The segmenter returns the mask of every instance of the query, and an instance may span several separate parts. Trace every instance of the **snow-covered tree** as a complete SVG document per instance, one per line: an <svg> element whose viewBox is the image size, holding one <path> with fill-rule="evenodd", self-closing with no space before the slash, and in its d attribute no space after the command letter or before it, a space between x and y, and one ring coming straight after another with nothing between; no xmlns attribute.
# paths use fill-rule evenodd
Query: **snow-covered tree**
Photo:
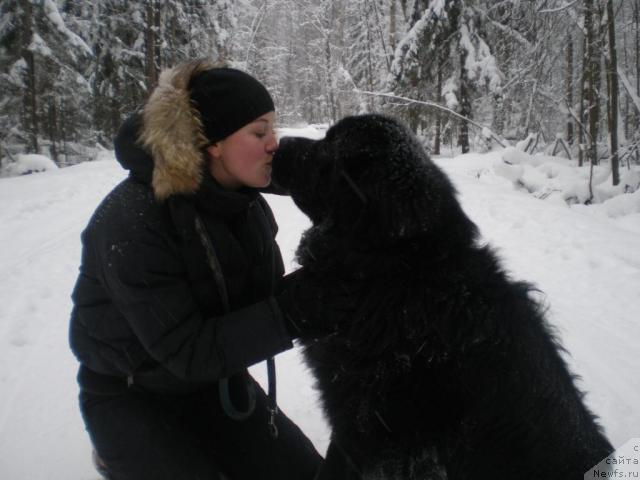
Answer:
<svg viewBox="0 0 640 480"><path fill-rule="evenodd" d="M6 88L1 98L3 114L1 118L3 135L2 142L8 145L15 143L22 144L31 152L38 152L45 146L54 159L58 160L60 143L69 140L81 140L86 112L89 86L83 74L92 57L92 51L83 39L68 28L57 4L53 1L8 0L2 3L0 30L0 77ZM17 128L12 119L19 119Z"/></svg>
<svg viewBox="0 0 640 480"><path fill-rule="evenodd" d="M90 19L91 23L89 41L95 53L95 60L91 77L92 88L93 122L101 137L102 142L108 146L126 113L131 111L142 102L147 89L145 43L145 11L141 2L133 2L122 0L104 0L106 1L93 3Z"/></svg>
<svg viewBox="0 0 640 480"><path fill-rule="evenodd" d="M391 68L392 46L395 42L395 35L394 31L396 22L391 16L386 17L385 12L392 12L397 2L395 0L378 2L371 0L360 0L347 3L345 17L348 21L346 27L346 50L343 56L344 65L340 73L345 92L344 96L346 102L352 102L348 110L352 113L361 113L378 109L380 102L372 96L354 95L351 91L354 87L360 90L371 91L379 91L384 89L384 81Z"/></svg>
<svg viewBox="0 0 640 480"><path fill-rule="evenodd" d="M502 75L485 38L486 34L482 27L482 19L471 0L415 0L410 29L396 48L388 83L389 89L406 97L417 100L435 100L467 118L473 118L472 102L479 94L498 92L501 86ZM411 126L417 131L432 123L433 116L419 106L409 105L406 116ZM464 153L469 150L468 122L462 121L459 126L459 143ZM440 113L436 113L436 137L439 138Z"/></svg>
<svg viewBox="0 0 640 480"><path fill-rule="evenodd" d="M613 154L604 134L610 131L604 109L612 85L620 79L620 161L640 160L640 9L637 2L594 0L317 0L107 0L95 3L70 0L5 0L0 3L0 76L4 87L0 92L0 158L21 151L69 152L79 144L91 145L97 140L107 147L125 116L142 104L162 69L191 57L222 58L262 79L274 96L280 123L331 122L349 114L383 110L401 117L438 152L442 141L460 144L463 150L479 146L457 114L468 118L513 142L531 135L538 139L530 147L541 149L560 135L568 139L572 153L598 160ZM613 9L613 40L619 49L617 75L602 67L611 56L605 46L614 44L607 35L605 7ZM440 104L436 109L396 97ZM376 94L394 92L394 100Z"/></svg>
<svg viewBox="0 0 640 480"><path fill-rule="evenodd" d="M97 56L92 77L94 100L94 119L97 129L101 132L105 143L113 136L124 116L139 106L156 82L160 71L188 58L205 57L216 59L229 59L233 49L232 37L236 26L235 10L232 1L201 0L137 1L121 0L107 0L92 4L90 42Z"/></svg>

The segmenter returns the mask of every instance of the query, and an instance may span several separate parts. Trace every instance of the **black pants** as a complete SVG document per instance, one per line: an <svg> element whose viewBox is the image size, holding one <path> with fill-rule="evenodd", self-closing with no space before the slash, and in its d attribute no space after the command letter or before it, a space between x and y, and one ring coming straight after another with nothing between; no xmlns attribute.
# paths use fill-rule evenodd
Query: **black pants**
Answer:
<svg viewBox="0 0 640 480"><path fill-rule="evenodd" d="M326 458L318 475L316 480L362 480L361 471L360 466L355 463L354 459L345 452L334 439L329 446L326 454Z"/></svg>
<svg viewBox="0 0 640 480"><path fill-rule="evenodd" d="M108 395L80 392L80 404L83 417L95 449L106 464L112 480L219 480L221 473L230 480L286 479L299 480L312 480L323 460L308 439L296 425L281 412L275 420L280 434L275 440L268 431L267 396L256 383L257 398L255 412L245 421L235 421L226 416L219 404L217 387L187 395L160 395L132 389L117 395Z"/></svg>

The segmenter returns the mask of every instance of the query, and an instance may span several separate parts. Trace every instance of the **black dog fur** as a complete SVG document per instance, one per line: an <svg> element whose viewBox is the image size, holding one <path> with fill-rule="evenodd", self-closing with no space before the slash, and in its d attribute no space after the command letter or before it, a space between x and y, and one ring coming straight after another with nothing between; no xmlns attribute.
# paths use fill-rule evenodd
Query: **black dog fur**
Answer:
<svg viewBox="0 0 640 480"><path fill-rule="evenodd" d="M348 116L330 129L323 140L283 139L274 161L274 182L289 191L297 206L310 217L313 226L304 234L296 254L302 269L292 295L301 314L301 328L306 360L314 373L334 440L367 479L576 479L613 451L583 400L561 355L562 350L544 318L543 308L530 297L531 285L510 279L489 247L477 244L477 229L459 206L455 190L445 174L430 160L414 136L399 122L381 115Z"/></svg>

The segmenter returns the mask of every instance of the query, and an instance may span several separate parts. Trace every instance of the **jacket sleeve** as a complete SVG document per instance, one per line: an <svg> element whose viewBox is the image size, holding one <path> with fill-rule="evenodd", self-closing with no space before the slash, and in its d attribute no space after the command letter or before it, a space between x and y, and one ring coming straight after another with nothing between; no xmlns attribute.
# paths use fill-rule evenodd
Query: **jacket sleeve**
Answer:
<svg viewBox="0 0 640 480"><path fill-rule="evenodd" d="M147 235L137 240L120 241L105 248L104 281L115 305L127 320L133 332L152 357L178 378L192 382L207 382L227 377L293 346L277 302L272 297L233 312L212 318L205 318L200 311L187 279L186 268L180 257L165 244L161 236Z"/></svg>

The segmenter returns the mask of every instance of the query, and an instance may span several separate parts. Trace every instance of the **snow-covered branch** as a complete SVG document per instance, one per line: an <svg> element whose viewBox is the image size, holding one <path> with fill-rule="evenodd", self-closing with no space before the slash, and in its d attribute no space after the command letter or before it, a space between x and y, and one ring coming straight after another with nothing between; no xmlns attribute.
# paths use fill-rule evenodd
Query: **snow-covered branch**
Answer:
<svg viewBox="0 0 640 480"><path fill-rule="evenodd" d="M556 8L548 9L544 9L538 10L538 13L555 13L563 11L571 7L576 4L580 0L574 0L574 1Z"/></svg>
<svg viewBox="0 0 640 480"><path fill-rule="evenodd" d="M421 105L441 110L474 126L484 132L488 132L493 139L500 145L505 148L508 146L503 139L487 127L476 122L471 119L460 114L451 109L437 103L428 101L417 100L401 96L398 96L391 93L372 92L354 89L354 93L389 98L393 99Z"/></svg>
<svg viewBox="0 0 640 480"><path fill-rule="evenodd" d="M509 36L517 41L527 48L531 48L531 43L517 31L493 19L489 16L485 10L477 7L473 7L474 11L475 11L482 16L482 18L502 33Z"/></svg>
<svg viewBox="0 0 640 480"><path fill-rule="evenodd" d="M622 83L625 89L632 101L638 112L640 112L640 99L637 95L625 74L623 70L619 66L617 72L618 72L618 76Z"/></svg>

